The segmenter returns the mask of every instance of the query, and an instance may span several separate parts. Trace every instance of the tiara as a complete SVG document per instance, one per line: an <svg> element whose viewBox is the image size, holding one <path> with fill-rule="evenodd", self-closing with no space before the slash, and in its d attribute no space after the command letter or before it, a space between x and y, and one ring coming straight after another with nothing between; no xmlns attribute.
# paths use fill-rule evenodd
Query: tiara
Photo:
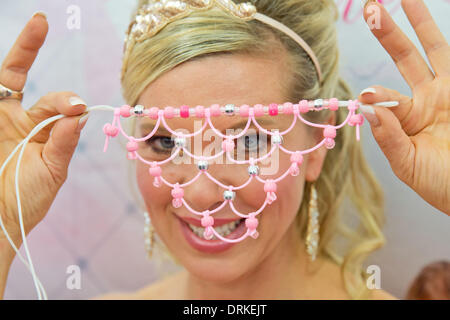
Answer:
<svg viewBox="0 0 450 320"><path fill-rule="evenodd" d="M130 24L126 33L124 48L124 52L122 72L122 77L127 69L128 58L131 51L135 44L143 41L154 36L169 23L187 16L193 12L210 10L214 7L218 7L236 17L248 21L255 19L271 26L286 34L299 44L301 48L305 51L311 59L315 67L319 81L322 82L322 72L317 58L310 46L294 31L283 24L263 14L257 12L256 6L249 2L236 4L231 0L182 0L178 1L166 0L150 0L148 3L140 7L137 11L135 18Z"/></svg>

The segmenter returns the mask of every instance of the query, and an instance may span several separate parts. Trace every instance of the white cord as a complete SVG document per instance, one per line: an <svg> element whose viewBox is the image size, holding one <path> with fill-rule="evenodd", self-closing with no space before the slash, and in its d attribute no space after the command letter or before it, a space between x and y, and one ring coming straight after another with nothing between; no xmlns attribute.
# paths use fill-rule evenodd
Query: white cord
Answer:
<svg viewBox="0 0 450 320"><path fill-rule="evenodd" d="M19 188L19 176L21 160L26 146L30 139L34 136L41 130L49 124L58 120L66 116L60 114L47 119L38 124L20 144L13 150L5 161L0 169L0 178L6 166L17 152L20 147L22 147L18 158L15 176L15 189L17 201L19 221L24 248L26 253L28 262L27 263L10 237L0 216L0 225L7 239L20 259L31 273L33 278L39 300L49 300L42 284L35 272L28 246L25 234L23 220ZM87 108L86 110L88 113L95 110L114 111L115 107L100 105Z"/></svg>

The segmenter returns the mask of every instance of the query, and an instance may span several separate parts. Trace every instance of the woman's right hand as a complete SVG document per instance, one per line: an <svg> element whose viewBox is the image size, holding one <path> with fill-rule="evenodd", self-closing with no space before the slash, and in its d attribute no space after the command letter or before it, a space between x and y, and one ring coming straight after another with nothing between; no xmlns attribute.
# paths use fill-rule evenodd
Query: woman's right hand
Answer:
<svg viewBox="0 0 450 320"><path fill-rule="evenodd" d="M45 216L55 198L58 191L67 178L68 166L79 140L80 132L86 122L78 120L85 116L86 105L77 95L71 92L48 93L28 110L24 110L19 100L13 99L0 99L0 167L12 151L30 132L38 123L50 117L60 114L68 116L50 124L33 137L26 146L21 163L19 180L21 202L25 233L28 234ZM28 72L45 40L48 30L48 24L44 15L39 13L33 16L21 33L1 66L0 75L0 84L14 91L21 91L24 87ZM0 213L4 226L18 248L22 242L15 191L15 169L20 149L6 167L0 179ZM0 242L7 238L0 227Z"/></svg>

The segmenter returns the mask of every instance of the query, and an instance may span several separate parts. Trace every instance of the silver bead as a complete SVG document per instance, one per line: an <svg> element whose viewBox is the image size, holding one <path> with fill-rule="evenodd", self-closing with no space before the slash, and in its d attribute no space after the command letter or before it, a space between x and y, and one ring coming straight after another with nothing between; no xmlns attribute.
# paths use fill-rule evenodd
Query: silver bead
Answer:
<svg viewBox="0 0 450 320"><path fill-rule="evenodd" d="M138 116L144 115L143 114L144 110L144 106L142 105L136 105L134 108L134 114Z"/></svg>
<svg viewBox="0 0 450 320"><path fill-rule="evenodd" d="M322 99L318 99L314 101L314 107L315 109L322 108L324 104L324 100Z"/></svg>
<svg viewBox="0 0 450 320"><path fill-rule="evenodd" d="M227 200L234 200L235 196L235 192L229 190L225 190L223 196L224 194L224 199Z"/></svg>
<svg viewBox="0 0 450 320"><path fill-rule="evenodd" d="M208 168L208 162L204 160L199 160L197 166L198 164L198 169L201 170L207 170Z"/></svg>
<svg viewBox="0 0 450 320"><path fill-rule="evenodd" d="M283 142L283 137L277 132L272 135L271 140L272 144L277 145L281 145Z"/></svg>
<svg viewBox="0 0 450 320"><path fill-rule="evenodd" d="M225 114L228 115L234 115L235 109L235 105L233 104L227 104L225 107Z"/></svg>
<svg viewBox="0 0 450 320"><path fill-rule="evenodd" d="M186 139L183 137L176 137L174 140L174 142L176 146L181 148L185 147L186 143Z"/></svg>
<svg viewBox="0 0 450 320"><path fill-rule="evenodd" d="M259 167L256 165L250 165L248 168L248 174L251 175L258 175L259 173Z"/></svg>

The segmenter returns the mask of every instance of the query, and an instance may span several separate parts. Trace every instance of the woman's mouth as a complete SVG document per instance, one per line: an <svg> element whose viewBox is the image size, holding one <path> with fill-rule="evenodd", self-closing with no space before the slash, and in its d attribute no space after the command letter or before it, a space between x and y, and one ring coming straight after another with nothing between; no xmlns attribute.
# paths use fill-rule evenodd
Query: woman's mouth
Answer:
<svg viewBox="0 0 450 320"><path fill-rule="evenodd" d="M236 220L226 224L216 227L215 228L215 229L220 236L225 237L226 237L234 231L238 226L238 225L244 221L244 219L239 219L241 220ZM199 237L204 239L204 234L205 228L196 226L192 224L188 223L189 228L191 229L193 233ZM214 235L212 239L213 240L218 240L218 238Z"/></svg>
<svg viewBox="0 0 450 320"><path fill-rule="evenodd" d="M194 224L188 222L182 219L177 216L177 218L180 222L180 226L183 234L187 242L195 249L207 253L216 253L221 252L230 248L237 243L229 243L216 238L215 236L210 240L206 240L204 237L205 228L198 225L198 223ZM213 227L219 235L228 239L236 239L244 235L247 229L245 225L245 219L234 220L228 223Z"/></svg>

